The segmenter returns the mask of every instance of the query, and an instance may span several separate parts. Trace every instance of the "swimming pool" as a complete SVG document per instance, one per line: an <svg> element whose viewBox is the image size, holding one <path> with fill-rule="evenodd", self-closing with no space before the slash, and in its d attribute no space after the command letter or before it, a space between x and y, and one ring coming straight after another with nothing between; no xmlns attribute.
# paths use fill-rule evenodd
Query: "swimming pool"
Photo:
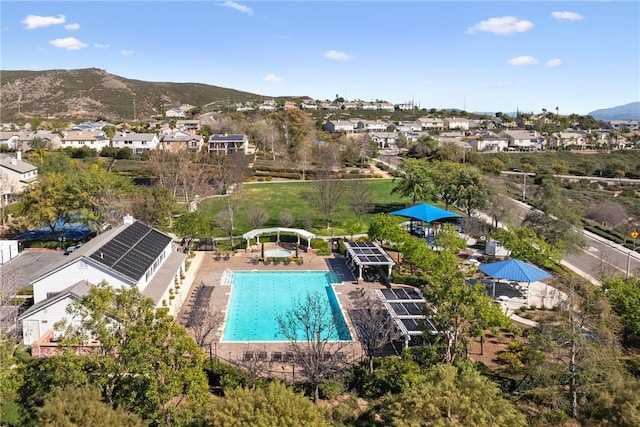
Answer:
<svg viewBox="0 0 640 427"><path fill-rule="evenodd" d="M266 250L263 255L267 258L283 258L292 257L294 253L294 252L289 250L283 249L273 249L269 250Z"/></svg>
<svg viewBox="0 0 640 427"><path fill-rule="evenodd" d="M276 318L288 310L299 300L304 299L308 293L317 292L327 298L326 302L331 308L334 314L336 325L332 340L337 341L352 340L351 336L345 324L343 315L337 298L332 287L332 283L340 283L340 279L336 277L335 273L322 271L288 271L284 272L229 272L225 282L231 285L231 292L222 341L227 342L270 342L287 341L280 331Z"/></svg>

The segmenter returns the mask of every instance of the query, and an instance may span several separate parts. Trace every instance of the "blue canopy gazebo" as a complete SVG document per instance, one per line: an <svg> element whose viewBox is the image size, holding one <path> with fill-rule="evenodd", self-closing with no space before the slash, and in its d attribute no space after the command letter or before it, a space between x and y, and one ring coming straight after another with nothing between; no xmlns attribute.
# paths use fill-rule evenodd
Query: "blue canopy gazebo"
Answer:
<svg viewBox="0 0 640 427"><path fill-rule="evenodd" d="M460 215L450 211L428 204L424 203L422 204L416 205L396 211L390 212L390 215L401 216L408 218L412 221L420 221L428 223L430 227L433 222L441 222L449 220L454 220L463 217ZM411 224L411 228L413 228L413 224Z"/></svg>
<svg viewBox="0 0 640 427"><path fill-rule="evenodd" d="M493 288L493 296L495 299L495 279L503 279L516 282L526 282L528 285L526 299L528 304L529 300L529 289L531 282L543 280L552 277L550 274L536 266L517 259L509 259L490 263L482 264L478 267L481 272L494 279Z"/></svg>

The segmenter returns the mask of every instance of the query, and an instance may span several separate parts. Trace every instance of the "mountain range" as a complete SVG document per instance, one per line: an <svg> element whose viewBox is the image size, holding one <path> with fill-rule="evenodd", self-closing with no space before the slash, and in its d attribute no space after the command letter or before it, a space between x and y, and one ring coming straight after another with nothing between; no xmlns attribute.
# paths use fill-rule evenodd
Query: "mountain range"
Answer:
<svg viewBox="0 0 640 427"><path fill-rule="evenodd" d="M146 119L160 114L162 110L173 108L186 104L208 110L212 107L225 109L237 102L261 102L272 97L217 86L195 83L152 82L130 79L111 74L104 70L96 68L86 69L30 71L0 71L0 122L14 121L20 119L27 120L31 118L70 120L104 119L114 121L140 119ZM640 102L634 102L626 105L597 110L590 113L595 119L604 121L615 120L640 120ZM276 97L296 101L304 96Z"/></svg>
<svg viewBox="0 0 640 427"><path fill-rule="evenodd" d="M610 108L596 110L589 113L594 119L602 121L623 120L640 120L640 102L633 102L631 103Z"/></svg>

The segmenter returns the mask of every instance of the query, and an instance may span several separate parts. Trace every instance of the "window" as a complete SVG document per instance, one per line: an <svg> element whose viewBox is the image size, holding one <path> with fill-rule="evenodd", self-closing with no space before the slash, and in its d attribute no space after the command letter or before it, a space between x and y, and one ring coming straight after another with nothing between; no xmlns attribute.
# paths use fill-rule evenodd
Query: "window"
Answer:
<svg viewBox="0 0 640 427"><path fill-rule="evenodd" d="M59 292L47 292L47 299L57 296L57 295L61 293Z"/></svg>

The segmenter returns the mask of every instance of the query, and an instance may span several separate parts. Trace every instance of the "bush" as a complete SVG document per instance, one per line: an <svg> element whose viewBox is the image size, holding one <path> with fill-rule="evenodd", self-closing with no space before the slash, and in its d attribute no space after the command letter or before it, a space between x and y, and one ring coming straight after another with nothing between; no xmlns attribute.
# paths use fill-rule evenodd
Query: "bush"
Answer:
<svg viewBox="0 0 640 427"><path fill-rule="evenodd" d="M319 255L323 256L327 256L331 254L330 248L329 246L329 242L321 239L314 239L311 243L311 248L317 250Z"/></svg>

